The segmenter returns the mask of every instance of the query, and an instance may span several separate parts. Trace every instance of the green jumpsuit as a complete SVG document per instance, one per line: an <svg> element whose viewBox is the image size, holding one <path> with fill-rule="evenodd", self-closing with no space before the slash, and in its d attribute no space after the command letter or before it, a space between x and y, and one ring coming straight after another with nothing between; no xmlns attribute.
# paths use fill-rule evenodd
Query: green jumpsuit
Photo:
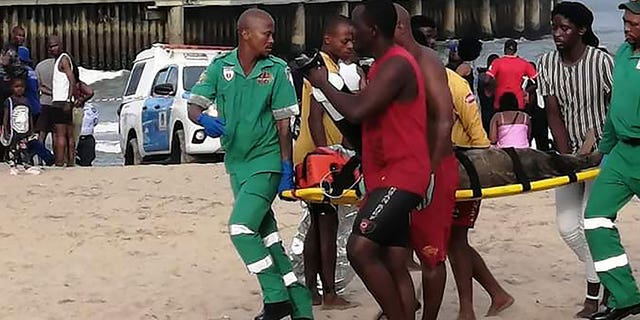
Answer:
<svg viewBox="0 0 640 320"><path fill-rule="evenodd" d="M288 119L298 113L297 98L291 82L286 63L281 59L271 56L258 61L249 75L245 76L238 59L238 51L237 49L215 59L206 70L191 91L190 103L206 108L215 102L219 117L224 118L226 132L222 139L222 145L225 151L225 165L230 177L235 203L229 222L231 240L250 273L256 274L262 290L264 303L291 301L293 309L293 318L312 318L312 305L309 291L298 282L280 239L271 205L276 195L281 175L281 153L275 120Z"/></svg>
<svg viewBox="0 0 640 320"><path fill-rule="evenodd" d="M614 308L624 308L640 303L640 295L626 254L621 244L619 233L614 223L618 212L634 195L640 195L640 133L640 91L638 87L640 83L640 55L634 53L633 45L625 42L616 54L615 62L612 99L599 149L606 157L600 173L593 184L591 194L586 207L584 226L588 243L600 280L611 293L608 306Z"/></svg>

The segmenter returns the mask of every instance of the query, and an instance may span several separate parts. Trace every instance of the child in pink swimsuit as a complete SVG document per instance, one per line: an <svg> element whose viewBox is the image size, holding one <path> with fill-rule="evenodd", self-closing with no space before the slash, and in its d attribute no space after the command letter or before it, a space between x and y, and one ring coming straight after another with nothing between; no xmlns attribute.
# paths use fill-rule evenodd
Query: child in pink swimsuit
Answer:
<svg viewBox="0 0 640 320"><path fill-rule="evenodd" d="M495 114L491 120L490 139L492 143L498 147L503 148L513 147L514 148L530 148L531 127L530 118L525 112L519 110L516 95L510 92L502 95L500 99L500 111Z"/></svg>

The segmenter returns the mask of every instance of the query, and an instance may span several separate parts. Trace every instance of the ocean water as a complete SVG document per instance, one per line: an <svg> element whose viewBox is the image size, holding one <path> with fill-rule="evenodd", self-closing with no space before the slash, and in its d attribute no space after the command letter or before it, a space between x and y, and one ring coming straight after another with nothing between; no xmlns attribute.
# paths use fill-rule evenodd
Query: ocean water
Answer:
<svg viewBox="0 0 640 320"><path fill-rule="evenodd" d="M88 71L81 74L81 79L86 82L91 82L96 94L92 103L98 107L100 114L100 121L95 131L97 158L93 165L100 166L123 165L123 159L118 142L118 121L116 113L120 101L102 101L120 97L130 73L126 70L121 72L110 72ZM594 31L600 39L601 45L605 46L611 53L615 52L624 40L622 18L622 12L617 9L618 1L592 0L581 1L594 12ZM549 36L540 40L532 41L519 39L519 55L530 61L535 61L544 53L555 50L553 39ZM482 55L475 63L479 66L484 66L487 57L493 53L502 54L504 42L508 39L498 39L484 42Z"/></svg>
<svg viewBox="0 0 640 320"><path fill-rule="evenodd" d="M622 17L623 12L617 9L618 1L589 0L581 1L593 11L594 17L593 29L600 40L601 46L606 47L609 52L614 54L620 45L624 40ZM519 44L518 54L529 61L535 61L542 55L555 49L555 45L550 35L540 40L534 41L521 40ZM483 46L483 51L481 57L476 61L476 65L483 66L486 64L486 58L493 53L502 54L504 42L508 39L497 39L497 40L485 42Z"/></svg>

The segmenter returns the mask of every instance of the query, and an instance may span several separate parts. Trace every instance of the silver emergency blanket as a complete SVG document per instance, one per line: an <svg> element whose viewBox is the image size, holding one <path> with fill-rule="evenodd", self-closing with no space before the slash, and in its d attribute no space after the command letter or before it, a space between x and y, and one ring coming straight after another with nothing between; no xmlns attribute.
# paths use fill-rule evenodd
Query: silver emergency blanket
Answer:
<svg viewBox="0 0 640 320"><path fill-rule="evenodd" d="M347 285L353 280L355 273L351 267L347 258L346 247L349 235L351 234L352 227L357 213L357 207L353 206L341 206L338 207L338 216L339 222L337 234L337 254L335 279L336 291L339 293L343 293ZM300 282L305 283L304 266L303 258L304 240L310 224L310 214L305 203L301 202L303 209L303 217L298 227L298 231L292 240L290 247L289 254L293 264L293 270ZM318 284L320 292L322 292L321 283L318 277Z"/></svg>

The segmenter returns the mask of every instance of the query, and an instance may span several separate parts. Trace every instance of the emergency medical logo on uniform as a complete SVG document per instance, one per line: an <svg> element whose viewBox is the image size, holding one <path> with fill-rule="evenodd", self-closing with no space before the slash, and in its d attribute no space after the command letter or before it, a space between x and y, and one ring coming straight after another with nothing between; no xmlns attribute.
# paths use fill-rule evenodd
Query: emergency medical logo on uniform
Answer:
<svg viewBox="0 0 640 320"><path fill-rule="evenodd" d="M270 83L273 81L273 77L271 73L264 71L258 76L257 81L259 85L265 85Z"/></svg>
<svg viewBox="0 0 640 320"><path fill-rule="evenodd" d="M227 66L223 67L223 78L228 82L234 79L235 73L233 69L233 66Z"/></svg>

